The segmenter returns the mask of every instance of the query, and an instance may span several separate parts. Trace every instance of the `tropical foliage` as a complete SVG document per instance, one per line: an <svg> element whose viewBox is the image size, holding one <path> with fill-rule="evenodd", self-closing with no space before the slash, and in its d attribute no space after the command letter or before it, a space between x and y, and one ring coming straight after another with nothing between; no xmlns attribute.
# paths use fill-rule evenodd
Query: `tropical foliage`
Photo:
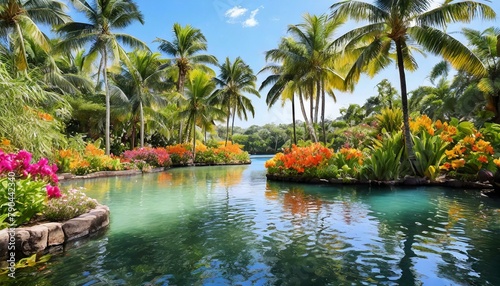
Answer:
<svg viewBox="0 0 500 286"><path fill-rule="evenodd" d="M337 152L317 143L300 147L293 145L291 149L287 148L281 153L276 154L274 158L266 162L266 167L269 175L284 176L300 176L306 178L329 179L350 179L383 181L400 180L413 173L405 157L402 131L385 132L372 136L370 148L361 149L343 147ZM467 181L474 181L478 179L478 174L482 169L495 172L500 161L499 156L490 142L485 140L485 136L482 132L489 134L492 125L477 131L472 123L453 119L449 122L433 121L425 114L410 121L416 158L414 166L418 176L426 178L432 181L438 181L447 178L457 178Z"/></svg>
<svg viewBox="0 0 500 286"><path fill-rule="evenodd" d="M408 97L405 70L414 70L418 67L412 52L419 48L411 46L413 42L426 50L444 57L452 66L475 75L482 75L486 74L484 66L475 54L459 41L446 33L446 27L451 22L469 22L477 16L486 19L494 19L496 15L492 8L485 4L475 1L447 1L443 4L433 8L431 0L415 1L398 1L384 0L376 1L372 4L360 1L349 0L336 3L331 6L332 12L330 17L341 19L348 17L356 21L368 21L364 26L357 27L341 36L336 40L338 44L353 52L353 64L346 77L347 82L356 82L363 71L372 76L389 65L394 57L394 53L399 72L406 152L413 168L415 160L409 122Z"/></svg>
<svg viewBox="0 0 500 286"><path fill-rule="evenodd" d="M411 174L438 181L444 177L474 180L481 170L495 171L500 162L495 151L500 149L499 124L499 29L494 27L479 31L466 27L462 29L463 42L451 37L446 28L450 23L469 22L475 18L494 19L496 15L491 7L481 2L452 0L433 6L430 0L414 1L379 0L368 3L350 0L334 2L328 15L305 15L302 22L288 26L287 33L274 48L264 53L268 64L260 71L267 74L259 89L269 88L265 101L270 108L279 100L292 102L292 120L290 124L255 126L244 129L234 126L236 117L245 120L256 114L252 98L260 98L254 71L240 56L220 62L208 52L207 40L201 30L189 25L173 24L171 39L157 38L158 52L152 52L145 43L121 30L133 23L144 23L144 18L137 4L131 0L90 1L80 0L65 1L86 19L79 23L70 18L62 0L27 1L0 0L0 161L2 187L9 187L8 172L15 172L16 187L23 191L18 206L25 209L16 218L18 223L24 223L43 210L50 198L60 196L54 164L60 172L71 172L80 175L103 170L142 169L174 165L247 163L250 153L279 153L267 165L270 174L312 178L352 180L397 180ZM372 77L393 63L397 65L399 76L399 92L387 78L376 85L376 93L368 98L365 104L352 104L341 109L337 120L326 119L326 105L336 102L337 91L352 91L363 73ZM438 63L429 76L430 85L407 91L406 72L417 69L416 52L437 54L446 61ZM362 23L341 35L335 33L350 19ZM52 38L42 32L41 25L49 25L59 37ZM300 109L303 121L295 119L296 108Z"/></svg>

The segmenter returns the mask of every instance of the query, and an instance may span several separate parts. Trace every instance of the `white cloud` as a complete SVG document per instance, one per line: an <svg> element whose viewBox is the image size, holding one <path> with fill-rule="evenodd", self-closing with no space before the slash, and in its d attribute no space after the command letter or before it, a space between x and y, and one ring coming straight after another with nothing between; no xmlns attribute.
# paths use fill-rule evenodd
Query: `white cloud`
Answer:
<svg viewBox="0 0 500 286"><path fill-rule="evenodd" d="M244 15L248 10L248 9L240 7L241 6L235 6L235 7L228 9L225 13L225 17L229 18L229 21L232 21Z"/></svg>
<svg viewBox="0 0 500 286"><path fill-rule="evenodd" d="M259 24L258 23L258 22L255 17L256 17L257 13L259 12L259 8L256 9L251 11L250 17L248 18L242 23L243 27L253 27Z"/></svg>

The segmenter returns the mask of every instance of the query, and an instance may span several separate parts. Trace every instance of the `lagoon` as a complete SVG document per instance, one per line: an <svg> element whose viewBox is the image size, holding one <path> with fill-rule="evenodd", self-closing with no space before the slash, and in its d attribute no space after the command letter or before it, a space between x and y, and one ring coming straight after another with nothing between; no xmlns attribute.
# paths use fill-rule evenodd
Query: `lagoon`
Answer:
<svg viewBox="0 0 500 286"><path fill-rule="evenodd" d="M429 187L388 187L312 185L266 181L264 163L269 157L252 157L252 165L173 168L166 172L126 177L115 177L66 182L66 186L85 187L88 195L109 206L111 213L111 222L108 230L88 240L77 242L60 254L53 256L45 269L18 269L16 280L0 280L15 285L422 285L500 285L500 201L482 197L478 191Z"/></svg>

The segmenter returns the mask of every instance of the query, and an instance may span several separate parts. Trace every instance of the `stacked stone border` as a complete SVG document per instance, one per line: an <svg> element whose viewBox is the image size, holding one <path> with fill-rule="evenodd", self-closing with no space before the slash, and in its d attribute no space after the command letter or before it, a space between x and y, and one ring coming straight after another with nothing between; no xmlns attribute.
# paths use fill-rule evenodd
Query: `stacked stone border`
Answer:
<svg viewBox="0 0 500 286"><path fill-rule="evenodd" d="M44 254L50 252L51 248L57 248L68 242L76 240L87 236L107 227L109 224L109 218L110 212L108 207L104 205L98 205L96 208L75 218L62 222L53 222L41 223L33 226L19 227L15 229L16 260L38 253ZM8 248L9 238L8 229L4 229L0 231L0 261L5 262L9 253Z"/></svg>

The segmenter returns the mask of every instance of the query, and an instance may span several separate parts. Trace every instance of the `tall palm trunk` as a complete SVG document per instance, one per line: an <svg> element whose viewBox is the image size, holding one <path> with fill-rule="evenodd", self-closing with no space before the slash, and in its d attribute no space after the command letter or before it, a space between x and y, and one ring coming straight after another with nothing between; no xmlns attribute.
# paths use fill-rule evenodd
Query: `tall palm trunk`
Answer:
<svg viewBox="0 0 500 286"><path fill-rule="evenodd" d="M318 116L320 103L321 95L321 83L319 79L316 84L316 97L315 112L315 116L314 121L316 125L318 122Z"/></svg>
<svg viewBox="0 0 500 286"><path fill-rule="evenodd" d="M105 88L105 98L106 110L105 131L105 149L106 155L110 155L110 93L108 83L107 70L106 65L107 67L107 53L106 48L103 48L102 56L103 66L103 77Z"/></svg>
<svg viewBox="0 0 500 286"><path fill-rule="evenodd" d="M140 147L143 148L144 146L144 131L145 127L144 120L144 114L142 101L139 102L140 114Z"/></svg>
<svg viewBox="0 0 500 286"><path fill-rule="evenodd" d="M405 145L407 152L409 163L415 175L415 166L414 166L416 159L413 149L413 145L409 123L409 115L407 93L406 78L405 73L403 57L402 45L401 40L396 40L397 61L400 79L401 92L402 106L403 115L404 131Z"/></svg>
<svg viewBox="0 0 500 286"><path fill-rule="evenodd" d="M233 113L231 128L231 136L230 138L232 144L233 142L234 126L234 125L236 114L236 110L234 110Z"/></svg>
<svg viewBox="0 0 500 286"><path fill-rule="evenodd" d="M177 85L177 90L184 98L184 84L186 76L187 73L181 68L179 69L179 73ZM179 130L178 143L183 143L183 124L182 120L179 120ZM180 104L181 103L177 102L177 108L180 109Z"/></svg>
<svg viewBox="0 0 500 286"><path fill-rule="evenodd" d="M314 122L314 103L313 88L311 88L310 99L310 103L309 101L310 105L309 107L310 119L312 125Z"/></svg>
<svg viewBox="0 0 500 286"><path fill-rule="evenodd" d="M228 111L226 123L226 133L225 146L227 146L227 144L229 136L229 124L231 113L230 105L228 103Z"/></svg>
<svg viewBox="0 0 500 286"><path fill-rule="evenodd" d="M324 83L322 84L321 95L322 102L321 109L321 120L322 128L323 142L325 145L326 147L326 137L325 118L325 112L326 98L325 94Z"/></svg>
<svg viewBox="0 0 500 286"><path fill-rule="evenodd" d="M301 89L300 91L299 89L299 101L301 106L301 110L307 127L311 137L315 143L316 141L317 143L317 138L313 128L307 116L304 105L304 102Z"/></svg>
<svg viewBox="0 0 500 286"><path fill-rule="evenodd" d="M292 117L293 123L292 121L293 131L293 142L296 146L297 143L296 132L296 126L295 109L295 95L292 95Z"/></svg>
<svg viewBox="0 0 500 286"><path fill-rule="evenodd" d="M196 153L196 116L195 118L194 116L192 125L193 142L193 164L195 163Z"/></svg>
<svg viewBox="0 0 500 286"><path fill-rule="evenodd" d="M136 128L136 124L135 117L136 116L132 117L132 121L131 122L132 126L131 139L131 149L132 151L135 147L135 142L137 133Z"/></svg>

